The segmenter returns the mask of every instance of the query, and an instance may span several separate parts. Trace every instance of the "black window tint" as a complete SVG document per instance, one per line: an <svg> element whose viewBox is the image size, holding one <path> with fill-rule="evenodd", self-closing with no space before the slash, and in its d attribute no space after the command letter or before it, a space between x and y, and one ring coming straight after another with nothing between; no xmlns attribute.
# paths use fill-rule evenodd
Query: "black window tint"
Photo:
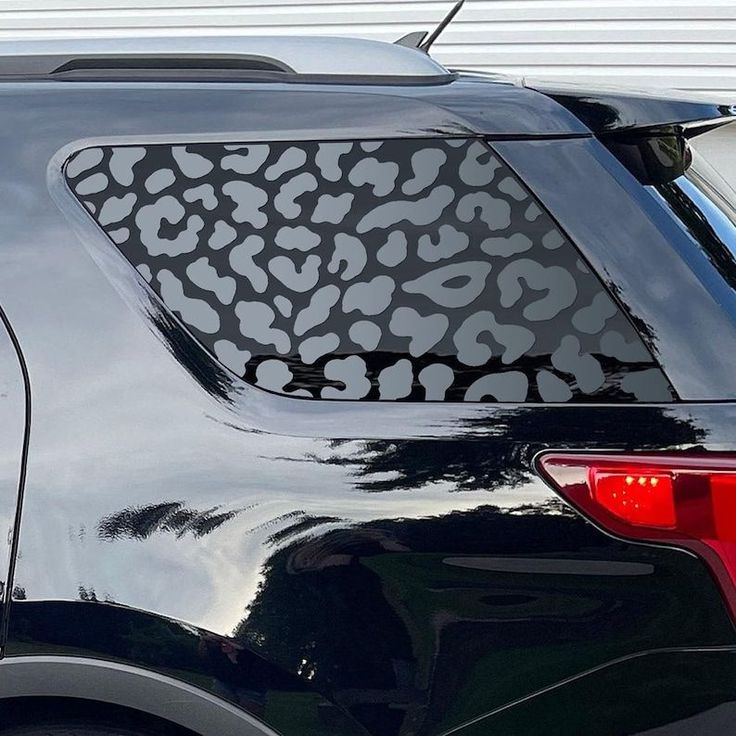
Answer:
<svg viewBox="0 0 736 736"><path fill-rule="evenodd" d="M250 383L281 394L321 399L495 401L671 400L670 387L636 332L570 243L521 182L484 142L472 139L413 139L380 141L126 146L85 149L71 158L64 169L70 186L106 233L165 303L220 362Z"/></svg>

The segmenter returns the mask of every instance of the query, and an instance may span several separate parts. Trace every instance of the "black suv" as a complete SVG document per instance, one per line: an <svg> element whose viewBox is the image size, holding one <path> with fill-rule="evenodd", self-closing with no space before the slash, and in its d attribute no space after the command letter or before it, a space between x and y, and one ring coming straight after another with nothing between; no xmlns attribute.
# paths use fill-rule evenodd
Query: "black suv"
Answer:
<svg viewBox="0 0 736 736"><path fill-rule="evenodd" d="M712 129L732 121L736 108L676 96L581 89L449 71L414 46L341 39L211 39L51 42L0 45L1 182L0 515L9 540L0 562L3 584L0 731L11 734L196 734L200 736L624 736L722 736L733 733L736 714L736 196L697 149Z"/></svg>

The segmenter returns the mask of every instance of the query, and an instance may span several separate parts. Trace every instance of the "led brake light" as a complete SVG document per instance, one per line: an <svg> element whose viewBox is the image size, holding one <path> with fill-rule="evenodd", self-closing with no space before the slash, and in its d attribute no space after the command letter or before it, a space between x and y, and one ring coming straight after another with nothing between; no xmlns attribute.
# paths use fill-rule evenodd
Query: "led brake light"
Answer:
<svg viewBox="0 0 736 736"><path fill-rule="evenodd" d="M547 453L538 457L536 464L539 473L572 505L604 529L621 537L652 542L663 542L691 550L707 562L718 581L736 621L736 457L659 454L645 455L566 454Z"/></svg>

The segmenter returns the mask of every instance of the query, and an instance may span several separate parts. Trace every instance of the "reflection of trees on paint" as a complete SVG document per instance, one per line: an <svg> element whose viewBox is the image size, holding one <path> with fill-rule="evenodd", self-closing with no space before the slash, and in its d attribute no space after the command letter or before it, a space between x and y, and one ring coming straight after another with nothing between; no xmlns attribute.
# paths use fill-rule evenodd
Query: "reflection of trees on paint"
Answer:
<svg viewBox="0 0 736 736"><path fill-rule="evenodd" d="M219 512L219 505L202 511L185 507L181 502L162 502L164 503L128 507L105 517L97 524L97 534L99 538L108 541L125 538L144 540L158 532L175 534L178 539L189 533L196 537L203 537L238 515L242 509Z"/></svg>
<svg viewBox="0 0 736 736"><path fill-rule="evenodd" d="M279 546L299 535L303 534L326 524L332 524L343 521L340 517L312 515L302 510L296 510L276 516L261 524L248 530L248 534L258 530L262 531L279 526L265 538L265 544L272 546Z"/></svg>
<svg viewBox="0 0 736 736"><path fill-rule="evenodd" d="M459 422L456 436L427 439L371 440L359 443L357 452L349 452L355 442L348 440L334 440L328 444L334 453L327 457L309 456L302 461L344 466L355 479L355 487L366 492L384 492L419 489L437 483L451 484L451 491L491 491L516 487L533 477L532 460L536 453L549 447L556 438L563 438L566 447L586 446L604 448L611 443L611 426L621 423L621 408L600 406L596 408L596 422L581 422L579 413L571 407L526 409L498 409L491 415ZM631 419L632 434L628 439L638 451L682 444L698 444L704 441L707 432L667 410L632 406L629 411L637 411L636 421ZM482 433L467 435L468 430Z"/></svg>
<svg viewBox="0 0 736 736"><path fill-rule="evenodd" d="M211 395L231 404L235 386L235 379L214 359L204 349L155 299L151 298L146 309L155 332L163 341L167 349L197 382Z"/></svg>
<svg viewBox="0 0 736 736"><path fill-rule="evenodd" d="M483 655L496 655L497 643L506 635L513 646L519 619L528 619L527 629L546 629L555 616L589 616L601 600L580 603L562 593L550 597L542 582L448 565L445 557L519 553L573 554L581 548L604 556L619 543L604 538L575 514L562 512L558 505L545 503L506 510L490 506L428 518L377 521L300 538L274 552L263 569L262 581L246 615L234 631L234 638L332 697L373 734L398 734L412 722L418 733L431 733L430 724L439 722L448 703L441 701L440 689L449 697L458 691Z"/></svg>

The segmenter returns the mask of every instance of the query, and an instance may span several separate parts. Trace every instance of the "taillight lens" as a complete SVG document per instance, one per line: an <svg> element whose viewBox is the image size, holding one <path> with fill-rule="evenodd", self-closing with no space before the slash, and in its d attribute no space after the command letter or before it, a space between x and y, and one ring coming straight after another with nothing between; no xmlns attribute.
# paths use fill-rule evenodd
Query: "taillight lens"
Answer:
<svg viewBox="0 0 736 736"><path fill-rule="evenodd" d="M620 537L652 542L663 542L695 552L709 565L718 581L735 620L736 616L736 457L716 456L568 454L547 453L538 457L536 463L539 473L572 505L604 529Z"/></svg>

